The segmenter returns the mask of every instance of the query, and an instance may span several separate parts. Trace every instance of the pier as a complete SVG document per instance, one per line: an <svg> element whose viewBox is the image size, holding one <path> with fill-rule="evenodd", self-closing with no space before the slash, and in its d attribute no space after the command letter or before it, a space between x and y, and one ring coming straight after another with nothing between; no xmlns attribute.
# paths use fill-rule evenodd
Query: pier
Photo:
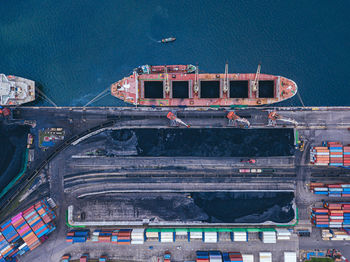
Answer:
<svg viewBox="0 0 350 262"><path fill-rule="evenodd" d="M308 192L307 184L313 181L347 182L350 178L350 170L338 167L314 166L310 164L309 153L311 146L320 145L322 141L338 141L346 144L350 143L350 107L301 107L222 108L199 108L195 110L186 108L135 108L91 107L87 108L65 107L52 108L28 107L18 107L13 109L11 118L4 121L8 124L31 124L31 132L34 136L34 146L30 150L31 160L25 173L0 201L0 210L3 212L22 196L24 192L37 183L37 177L47 177L48 181L38 186L47 190L31 194L31 199L39 199L44 192L58 203L58 225L63 229L66 222L66 212L70 206L69 220L73 224L103 226L106 220L115 226L140 225L148 224L154 226L171 225L176 227L176 223L153 222L149 223L138 221L131 207L124 208L125 216L119 217L118 221L112 221L113 217L107 217L108 210L115 210L117 203L110 201L124 194L151 194L168 193L183 197L190 192L294 192L297 220L293 220L288 224L312 230L309 218L309 208L321 198ZM251 164L240 156L200 156L196 155L182 156L139 156L133 147L124 147L113 155L98 150L107 147L104 133L119 130L152 129L177 130L202 129L229 130L240 129L244 132L272 129L289 131L293 137L292 154L283 156L251 156L255 162ZM39 147L39 133L51 128L64 130L64 139L58 141L50 147ZM32 200L25 199L18 208L28 205ZM86 221L79 221L82 212L88 216ZM295 239L291 243L297 248L299 241ZM89 212L89 207L94 207L94 213ZM60 241L64 233L60 230ZM169 111L175 116L169 118ZM201 226L211 226L205 223Z"/></svg>

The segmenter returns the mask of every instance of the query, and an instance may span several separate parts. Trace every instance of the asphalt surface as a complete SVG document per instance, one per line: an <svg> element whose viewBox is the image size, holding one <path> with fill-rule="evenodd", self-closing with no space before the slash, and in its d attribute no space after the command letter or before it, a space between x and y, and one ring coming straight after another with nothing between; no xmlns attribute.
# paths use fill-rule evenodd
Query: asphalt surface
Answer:
<svg viewBox="0 0 350 262"><path fill-rule="evenodd" d="M340 141L344 143L350 143L350 108L273 108L236 110L236 114L249 120L252 128L274 128L268 125L267 116L270 110L276 110L284 118L291 118L298 122L297 129L306 143L304 152L297 152L291 163L287 163L265 159L253 168L273 167L277 170L267 177L250 174L241 174L239 168L252 168L250 165L241 164L234 158L229 166L228 161L215 159L172 159L173 164L167 164L168 159L157 159L161 165L152 165L153 159L138 159L138 164L121 172L120 166L125 166L125 161L137 161L132 159L120 158L119 162L114 159L102 158L98 159L72 158L82 153L78 146L70 146L73 141L88 139L89 130L98 130L101 124L113 119L112 128L167 128L171 125L165 115L170 109L157 109L147 110L143 108L134 109L126 108L32 108L22 107L15 115L17 121L28 120L36 120L36 127L31 131L36 135L39 129L51 127L61 127L65 130L67 139L72 138L58 154L50 158L47 171L50 185L50 195L58 204L56 225L57 229L42 246L24 256L19 261L57 261L63 253L71 253L76 257L87 250L96 257L105 252L114 258L138 261L151 261L168 249L174 254L175 261L194 258L194 251L200 249L218 249L224 251L230 250L254 253L257 261L257 250L273 251L273 261L281 261L283 251L324 248L333 246L347 253L348 243L342 242L320 241L320 231L314 229L311 238L283 242L276 245L266 245L257 240L239 244L225 243L212 244L194 243L172 244L154 243L154 249L150 251L148 243L143 246L134 246L112 247L106 243L91 243L70 245L64 242L67 229L65 222L65 215L68 205L79 205L78 196L86 193L100 191L99 186L123 189L133 186L138 190L153 186L154 191L161 186L168 185L169 189L180 190L179 185L186 191L190 187L207 188L212 187L214 191L224 187L239 190L256 188L266 190L278 187L295 190L296 197L295 201L299 210L299 227L311 227L309 220L309 209L322 199L308 192L307 185L310 181L349 181L349 171L335 168L317 168L309 165L308 153L311 145L318 145L325 140ZM177 115L194 128L213 127L228 127L227 112L213 109L192 111L182 109L177 111ZM55 147L44 152L40 148L35 148L35 161L31 164L30 171L40 166L54 152ZM98 180L102 173L106 172L117 173L120 177L110 181L104 177ZM276 128L293 128L296 126L277 119ZM190 172L185 171L173 172L174 165L178 167L190 166ZM22 206L29 204L32 199L28 199ZM74 176L68 182L68 175ZM134 177L127 177L131 173ZM83 150L89 150L88 146ZM72 171L67 172L70 167Z"/></svg>

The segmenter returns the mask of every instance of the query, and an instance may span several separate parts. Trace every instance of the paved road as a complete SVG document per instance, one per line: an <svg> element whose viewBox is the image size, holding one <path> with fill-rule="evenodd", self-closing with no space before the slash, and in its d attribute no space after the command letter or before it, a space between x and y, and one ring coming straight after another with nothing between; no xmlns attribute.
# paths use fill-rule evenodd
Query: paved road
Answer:
<svg viewBox="0 0 350 262"><path fill-rule="evenodd" d="M288 174L292 169L295 175L294 182L284 178L273 178L275 182L291 183L292 187L296 186L296 202L299 206L300 218L306 226L308 224L309 206L319 201L319 197L313 195L307 190L306 183L316 177L313 173L326 174L323 179L330 177L326 173L333 169L312 168L307 165L307 149L311 145L319 144L323 140L339 140L343 142L350 142L350 133L347 129L350 125L350 108L332 108L327 111L323 107L318 110L295 108L270 108L276 110L282 117L295 119L298 123L298 129L300 133L308 143L307 147L302 154L297 153L295 159L296 167L287 167ZM169 127L169 122L165 117L169 109L157 109L151 110L143 108L134 109L126 108L71 108L30 108L25 107L19 108L15 116L19 119L26 120L36 120L37 126L34 133L42 128L53 127L64 127L68 138L73 136L111 119L116 119L116 128L139 127ZM98 253L111 251L111 244L98 244L98 248L91 243L69 246L63 241L67 229L65 225L65 214L68 204L77 204L73 196L64 194L64 176L66 172L67 157L70 149L61 154L57 155L50 164L50 183L51 195L59 204L57 224L57 229L43 246L24 256L23 261L32 261L36 259L40 261L56 261L64 253L68 251L76 254L88 250ZM232 243L208 246L201 243L193 246L186 243L181 247L187 251L177 252L172 245L166 246L174 249L175 257L179 258L183 255L192 258L188 252L199 248L230 249L234 247L244 252L254 249L255 254L257 250L274 250L274 261L281 261L281 250L298 250L298 240L290 244L287 240L286 245L259 245L258 242L245 243L232 247ZM220 127L227 127L228 122L225 116L227 112L221 110L191 111L180 109L177 115L190 124L193 128ZM163 252L165 246L155 243L156 249L151 252L147 251L147 247L118 247L113 251L114 257L119 257L122 251L125 259L135 257L138 261L145 261L151 257ZM254 128L266 128L268 123L267 116L269 112L267 108L258 108L236 110L237 115L247 118ZM332 245L333 243L320 243L315 239L307 243L301 242L300 247L318 248L324 245ZM46 158L54 149L41 153L37 148L36 153L37 159L33 167ZM285 128L283 127L293 128L294 126L278 120L276 127ZM194 166L198 168L203 168L203 161L198 161L191 160ZM151 177L152 180L160 182L159 184L165 185L162 180L168 178ZM186 181L192 188L197 186L195 177L193 181ZM209 186L218 187L223 185L210 183L207 180ZM231 188L237 185L236 181L232 185L228 184ZM348 245L339 244L340 249ZM170 188L176 185L170 183ZM92 169L89 167L85 164L86 169ZM269 184L273 180L267 180Z"/></svg>

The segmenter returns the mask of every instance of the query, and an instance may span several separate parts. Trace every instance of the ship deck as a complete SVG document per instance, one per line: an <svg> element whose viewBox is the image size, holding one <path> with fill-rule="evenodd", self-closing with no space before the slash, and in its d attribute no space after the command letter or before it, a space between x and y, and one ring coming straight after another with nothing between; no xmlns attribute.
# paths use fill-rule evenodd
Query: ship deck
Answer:
<svg viewBox="0 0 350 262"><path fill-rule="evenodd" d="M218 105L222 106L239 105L247 105L252 106L276 103L290 98L296 94L297 90L297 86L293 81L283 77L265 74L261 74L259 78L258 90L254 91L253 86L255 74L228 74L226 79L225 74L199 74L196 82L196 74L175 73L173 74L155 74L133 75L122 80L112 85L112 94L128 103L147 106L209 106ZM198 84L198 90L194 87Z"/></svg>

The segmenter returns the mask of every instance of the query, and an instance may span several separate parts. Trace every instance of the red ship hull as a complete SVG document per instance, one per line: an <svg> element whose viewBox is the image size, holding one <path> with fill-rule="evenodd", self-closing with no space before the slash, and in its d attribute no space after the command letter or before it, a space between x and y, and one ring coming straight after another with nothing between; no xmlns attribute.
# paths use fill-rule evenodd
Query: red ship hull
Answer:
<svg viewBox="0 0 350 262"><path fill-rule="evenodd" d="M254 90L253 85L256 74L199 74L189 73L188 66L182 65L167 66L166 71L164 66L157 66L151 68L146 74L140 74L136 71L131 75L111 85L111 94L116 97L128 103L145 106L185 106L192 107L215 106L256 106L276 103L293 97L297 92L297 86L295 82L284 77L264 74L260 74L258 89Z"/></svg>

